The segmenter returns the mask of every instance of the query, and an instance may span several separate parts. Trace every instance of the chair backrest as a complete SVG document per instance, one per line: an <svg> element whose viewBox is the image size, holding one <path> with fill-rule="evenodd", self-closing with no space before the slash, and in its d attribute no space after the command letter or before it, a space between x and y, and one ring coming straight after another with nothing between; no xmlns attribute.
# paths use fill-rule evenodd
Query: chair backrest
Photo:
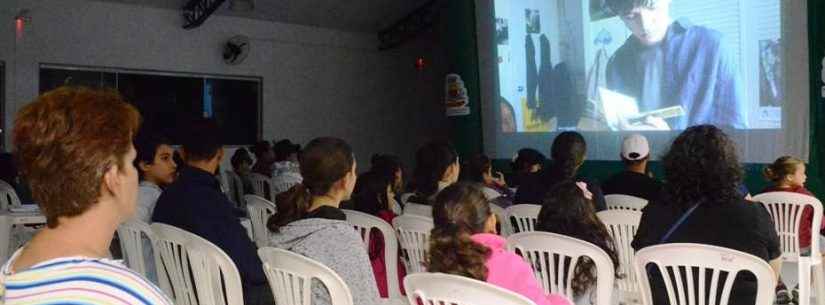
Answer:
<svg viewBox="0 0 825 305"><path fill-rule="evenodd" d="M505 237L513 234L512 227L507 213L505 209L494 203L490 202L489 204L492 213L497 216L497 221L499 221L500 230L499 234Z"/></svg>
<svg viewBox="0 0 825 305"><path fill-rule="evenodd" d="M540 205L530 204L519 204L508 207L506 211L509 219L505 222L510 225L513 233L530 232L534 230L541 207Z"/></svg>
<svg viewBox="0 0 825 305"><path fill-rule="evenodd" d="M645 199L633 196L621 194L604 195L606 204L608 210L627 210L640 211L647 205L648 201Z"/></svg>
<svg viewBox="0 0 825 305"><path fill-rule="evenodd" d="M631 245L633 239L636 233L641 218L642 212L629 210L605 210L597 213L597 216L606 227L610 235L613 239L620 263L619 271L621 276L617 281L618 287L620 291L634 294L639 292L639 287L633 267L633 258L635 252Z"/></svg>
<svg viewBox="0 0 825 305"><path fill-rule="evenodd" d="M243 294L239 272L231 259L219 248L210 242L194 234L172 226L160 223L153 223L151 227L156 239L155 250L158 254L158 277L167 279L161 281L162 287L168 296L172 297L177 305L216 305L243 304Z"/></svg>
<svg viewBox="0 0 825 305"><path fill-rule="evenodd" d="M817 198L797 193L785 192L769 192L754 196L753 200L762 203L770 214L780 240L780 247L783 253L783 258L792 261L798 260L799 254L799 230L801 223L803 211L806 207L812 209L813 215L812 228L811 232L818 232L822 221L822 217L823 209L822 204ZM819 234L812 234L811 249L811 257L820 257L819 240Z"/></svg>
<svg viewBox="0 0 825 305"><path fill-rule="evenodd" d="M614 285L615 275L613 263L607 253L597 246L581 240L559 234L544 232L525 232L512 235L507 238L507 245L509 249L521 255L532 267L537 279L542 285L546 294L552 293L561 294L572 300L575 299L572 285L573 273L582 258L589 258L594 264L596 269L597 281L595 289L596 297L594 305L610 305Z"/></svg>
<svg viewBox="0 0 825 305"><path fill-rule="evenodd" d="M4 211L9 209L10 207L17 206L21 206L21 203L14 189L11 185L4 181L0 179L0 211Z"/></svg>
<svg viewBox="0 0 825 305"><path fill-rule="evenodd" d="M132 219L125 222L121 223L117 230L119 241L126 265L131 269L147 277L149 273L147 269L146 262L147 257L145 257L146 252L144 248L145 244L144 239L148 239L150 245L154 244L155 240L155 236L149 224L136 219ZM151 259L155 259L153 256Z"/></svg>
<svg viewBox="0 0 825 305"><path fill-rule="evenodd" d="M244 197L247 204L247 209L250 219L252 230L252 237L258 247L262 247L267 245L269 241L269 231L266 225L268 220L277 210L276 205L262 197L255 195L245 195Z"/></svg>
<svg viewBox="0 0 825 305"><path fill-rule="evenodd" d="M9 257L10 253L8 253L10 247L11 237L12 221L10 216L0 213L0 264L4 264Z"/></svg>
<svg viewBox="0 0 825 305"><path fill-rule="evenodd" d="M741 271L749 271L757 278L757 284L756 305L772 305L775 292L776 278L770 266L762 259L746 253L726 248L701 244L679 243L673 243L647 247L637 252L635 258L634 269L640 281L643 304L652 304L652 293L648 273L648 264L654 264L662 276L670 304L691 305L727 305L736 275ZM694 287L694 283L698 283L698 287Z"/></svg>
<svg viewBox="0 0 825 305"><path fill-rule="evenodd" d="M408 274L427 271L424 264L427 258L429 243L429 238L434 225L432 218L414 215L402 215L393 219L393 226L396 232L399 244L405 259L406 270Z"/></svg>
<svg viewBox="0 0 825 305"><path fill-rule="evenodd" d="M388 295L390 299L396 299L401 297L401 293L398 281L398 272L397 268L398 254L398 242L393 227L382 219L378 217L358 211L343 209L349 223L353 225L358 233L362 238L364 242L365 248L369 251L370 242L373 237L371 233L376 228L382 235L384 243L384 262L385 266L388 291Z"/></svg>
<svg viewBox="0 0 825 305"><path fill-rule="evenodd" d="M329 293L332 305L353 305L353 299L350 289L339 275L329 268L314 260L286 250L268 247L258 249L258 254L263 263L265 273L274 296L276 305L311 305L311 288L312 280L318 280L324 285Z"/></svg>
<svg viewBox="0 0 825 305"><path fill-rule="evenodd" d="M271 184L270 178L264 175L257 173L250 173L249 178L252 184L254 194L266 199L273 199L268 197L271 192L271 188L270 184Z"/></svg>
<svg viewBox="0 0 825 305"><path fill-rule="evenodd" d="M244 208L245 206L244 189L243 182L240 176L236 173L232 171L223 171L227 181L228 191L229 192L228 197L235 203L237 208Z"/></svg>
<svg viewBox="0 0 825 305"><path fill-rule="evenodd" d="M513 292L485 282L461 276L439 273L418 273L409 275L404 278L404 284L409 304L444 304L467 305L493 304L500 305L535 305L535 303L523 296Z"/></svg>
<svg viewBox="0 0 825 305"><path fill-rule="evenodd" d="M432 218L432 206L424 204L409 202L407 202L404 207L403 214L406 215L414 215Z"/></svg>

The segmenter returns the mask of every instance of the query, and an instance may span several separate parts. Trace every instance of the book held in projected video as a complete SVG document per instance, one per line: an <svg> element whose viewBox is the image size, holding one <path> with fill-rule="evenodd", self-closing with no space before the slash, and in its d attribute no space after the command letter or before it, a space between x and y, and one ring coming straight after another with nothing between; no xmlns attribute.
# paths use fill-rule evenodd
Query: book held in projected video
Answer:
<svg viewBox="0 0 825 305"><path fill-rule="evenodd" d="M666 119L678 117L685 115L685 110L681 105L663 108L651 111L643 112L639 112L638 104L635 98L601 87L599 87L599 93L606 121L610 130L635 130L634 126L642 125L646 117L657 117L662 119Z"/></svg>

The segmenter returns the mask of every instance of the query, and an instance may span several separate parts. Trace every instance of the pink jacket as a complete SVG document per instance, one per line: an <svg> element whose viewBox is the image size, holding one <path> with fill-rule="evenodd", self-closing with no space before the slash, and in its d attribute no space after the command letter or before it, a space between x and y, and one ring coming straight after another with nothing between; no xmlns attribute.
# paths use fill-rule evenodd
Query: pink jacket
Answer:
<svg viewBox="0 0 825 305"><path fill-rule="evenodd" d="M485 265L488 270L486 282L510 290L526 297L534 302L538 305L571 305L571 303L566 297L555 294L545 295L543 289L537 281L531 268L521 257L514 253L507 251L505 247L506 240L499 235L482 233L470 236L472 240L487 247L491 250L491 254Z"/></svg>

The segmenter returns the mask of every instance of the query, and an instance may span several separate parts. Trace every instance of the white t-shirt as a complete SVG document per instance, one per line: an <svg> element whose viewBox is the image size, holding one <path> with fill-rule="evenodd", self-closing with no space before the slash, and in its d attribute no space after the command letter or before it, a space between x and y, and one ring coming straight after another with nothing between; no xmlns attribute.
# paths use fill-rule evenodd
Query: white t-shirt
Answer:
<svg viewBox="0 0 825 305"><path fill-rule="evenodd" d="M151 182L145 180L140 182L138 192L136 211L135 210L134 218L147 223L151 223L152 214L157 201L162 192L159 186Z"/></svg>

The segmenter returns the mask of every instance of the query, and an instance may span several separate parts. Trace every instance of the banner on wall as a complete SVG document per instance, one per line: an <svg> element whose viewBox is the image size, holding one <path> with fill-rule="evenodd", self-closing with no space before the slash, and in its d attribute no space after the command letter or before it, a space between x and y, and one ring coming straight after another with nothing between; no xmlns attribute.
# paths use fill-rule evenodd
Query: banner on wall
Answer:
<svg viewBox="0 0 825 305"><path fill-rule="evenodd" d="M461 116L465 116L470 114L470 108L468 107L469 99L465 85L460 75L456 74L448 74L445 79L445 112L448 117Z"/></svg>

